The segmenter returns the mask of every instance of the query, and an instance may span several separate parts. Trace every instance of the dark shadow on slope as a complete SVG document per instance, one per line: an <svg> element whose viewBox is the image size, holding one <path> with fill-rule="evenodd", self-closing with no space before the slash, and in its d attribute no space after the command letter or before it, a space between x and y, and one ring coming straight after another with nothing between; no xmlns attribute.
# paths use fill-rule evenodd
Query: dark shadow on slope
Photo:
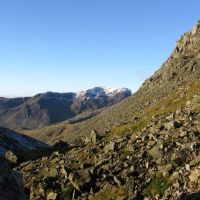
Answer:
<svg viewBox="0 0 200 200"><path fill-rule="evenodd" d="M0 200L26 200L28 199L26 195L25 194L24 186L23 185L22 176L18 173L13 171L9 165L9 164L4 158L0 157Z"/></svg>
<svg viewBox="0 0 200 200"><path fill-rule="evenodd" d="M17 165L21 164L23 162L29 161L33 161L39 159L43 157L47 157L51 156L54 152L59 152L61 154L65 154L69 151L75 148L80 148L84 146L82 145L77 146L75 145L70 145L66 142L64 142L60 140L54 145L48 148L40 148L30 151L24 152L20 152L22 153L17 154L18 161Z"/></svg>
<svg viewBox="0 0 200 200"><path fill-rule="evenodd" d="M180 199L181 200L200 200L200 192L196 192L198 193L187 194L183 194Z"/></svg>
<svg viewBox="0 0 200 200"><path fill-rule="evenodd" d="M4 155L4 154L7 150L11 150L12 151L16 154L22 152L28 151L40 148L49 148L50 146L38 140L25 135L19 133L10 129L4 127L0 127L0 155Z"/></svg>
<svg viewBox="0 0 200 200"><path fill-rule="evenodd" d="M12 151L17 157L17 164L19 164L22 162L30 160L34 160L48 154L48 155L52 153L53 151L53 149L51 149L51 146L42 142L38 140L25 135L19 133L10 129L2 127L0 127L0 156L4 156L8 150Z"/></svg>
<svg viewBox="0 0 200 200"><path fill-rule="evenodd" d="M18 164L20 164L20 163L32 160L33 161L39 159L43 157L47 157L52 155L54 152L65 153L69 151L74 148L76 147L63 146L63 147L52 146L54 147L46 148L41 148L25 152L20 152L22 153L17 154L18 160Z"/></svg>

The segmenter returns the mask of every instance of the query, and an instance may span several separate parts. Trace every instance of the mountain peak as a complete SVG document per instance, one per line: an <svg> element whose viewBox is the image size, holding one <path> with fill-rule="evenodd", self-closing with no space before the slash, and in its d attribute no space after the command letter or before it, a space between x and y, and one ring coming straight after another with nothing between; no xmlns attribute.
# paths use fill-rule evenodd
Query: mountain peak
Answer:
<svg viewBox="0 0 200 200"><path fill-rule="evenodd" d="M195 26L192 29L192 30L182 35L178 41L177 40L177 45L173 53L173 58L175 58L181 55L182 56L190 56L199 50L200 34L200 20L198 21L197 21Z"/></svg>
<svg viewBox="0 0 200 200"><path fill-rule="evenodd" d="M130 89L126 88L111 88L104 86L102 87L96 87L89 89L78 92L77 93L77 98L84 97L89 97L94 98L100 96L109 96L116 95L118 93L127 93L131 95L131 93L132 93Z"/></svg>

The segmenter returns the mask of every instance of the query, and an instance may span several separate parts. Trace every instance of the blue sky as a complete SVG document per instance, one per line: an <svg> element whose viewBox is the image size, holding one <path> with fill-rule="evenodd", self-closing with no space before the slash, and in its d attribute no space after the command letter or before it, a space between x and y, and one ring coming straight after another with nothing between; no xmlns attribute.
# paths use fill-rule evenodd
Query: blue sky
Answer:
<svg viewBox="0 0 200 200"><path fill-rule="evenodd" d="M185 32L191 29L200 17L199 12L200 0L169 0L165 1L157 0L16 0L0 0L0 71L1 75L0 82L0 96L29 96L40 92L53 91L61 92L76 91L97 86L122 87L127 87L135 91L147 77L154 73L168 57L175 46L176 40Z"/></svg>

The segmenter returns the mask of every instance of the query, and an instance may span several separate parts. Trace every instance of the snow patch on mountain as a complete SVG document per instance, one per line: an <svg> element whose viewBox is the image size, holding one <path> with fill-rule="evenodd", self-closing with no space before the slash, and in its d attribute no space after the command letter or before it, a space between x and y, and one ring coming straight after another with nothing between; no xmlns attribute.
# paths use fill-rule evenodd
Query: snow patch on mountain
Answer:
<svg viewBox="0 0 200 200"><path fill-rule="evenodd" d="M76 97L77 98L85 97L88 98L86 97L94 98L98 98L100 96L114 96L118 94L119 93L130 93L131 95L131 90L127 88L117 88L101 87L94 87L94 88L77 92Z"/></svg>

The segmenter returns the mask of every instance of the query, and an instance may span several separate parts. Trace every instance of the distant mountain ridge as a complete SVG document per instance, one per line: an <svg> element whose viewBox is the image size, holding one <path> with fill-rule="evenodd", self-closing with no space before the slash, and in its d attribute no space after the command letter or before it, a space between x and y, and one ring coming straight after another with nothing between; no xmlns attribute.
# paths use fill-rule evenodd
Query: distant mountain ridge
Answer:
<svg viewBox="0 0 200 200"><path fill-rule="evenodd" d="M40 128L45 126L51 124L64 121L74 117L77 115L97 110L101 108L109 106L114 104L122 100L131 95L131 90L126 88L117 89L113 89L102 87L97 87L76 93L71 92L67 93L59 93L53 92L41 93L36 95L32 97L16 98L0 98L0 125L11 128L22 128L29 129Z"/></svg>

